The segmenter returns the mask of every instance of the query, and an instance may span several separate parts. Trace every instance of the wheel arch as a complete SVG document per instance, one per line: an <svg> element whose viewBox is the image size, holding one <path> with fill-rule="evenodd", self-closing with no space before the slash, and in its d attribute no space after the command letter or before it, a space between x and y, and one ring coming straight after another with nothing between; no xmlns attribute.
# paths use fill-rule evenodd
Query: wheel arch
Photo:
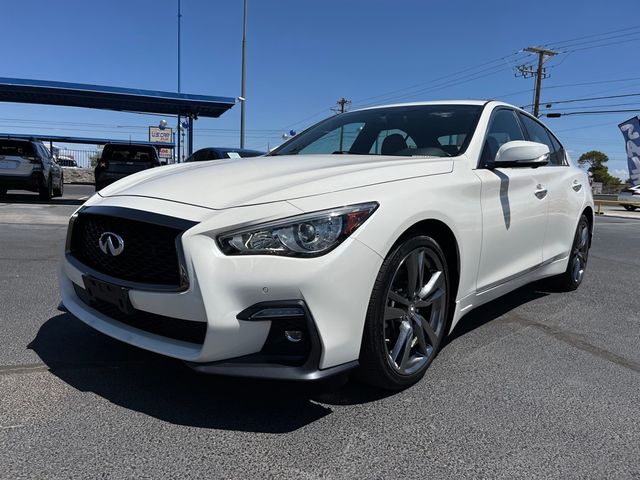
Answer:
<svg viewBox="0 0 640 480"><path fill-rule="evenodd" d="M443 221L436 219L425 219L414 224L405 230L397 239L387 254L393 251L403 242L410 237L419 234L425 234L435 239L442 249L445 255L449 269L451 293L449 302L448 329L453 316L460 279L461 264L459 243L452 229Z"/></svg>
<svg viewBox="0 0 640 480"><path fill-rule="evenodd" d="M587 206L583 211L582 214L585 215L589 223L589 247L591 247L593 234L594 220L594 212L591 206Z"/></svg>

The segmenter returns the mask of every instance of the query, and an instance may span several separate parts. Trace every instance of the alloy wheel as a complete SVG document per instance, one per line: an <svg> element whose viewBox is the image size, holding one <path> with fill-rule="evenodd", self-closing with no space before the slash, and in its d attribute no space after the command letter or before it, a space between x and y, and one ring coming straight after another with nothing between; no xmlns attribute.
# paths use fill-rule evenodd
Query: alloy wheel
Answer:
<svg viewBox="0 0 640 480"><path fill-rule="evenodd" d="M389 286L384 313L384 337L387 353L387 361L396 372L402 375L411 375L426 365L437 350L442 337L445 321L445 302L447 298L446 284L443 264L433 251L425 247L420 247L407 254L397 267Z"/></svg>
<svg viewBox="0 0 640 480"><path fill-rule="evenodd" d="M580 283L583 277L587 262L589 243L589 229L586 222L581 222L577 234L572 253L572 265L571 269L572 275L572 280L576 283Z"/></svg>

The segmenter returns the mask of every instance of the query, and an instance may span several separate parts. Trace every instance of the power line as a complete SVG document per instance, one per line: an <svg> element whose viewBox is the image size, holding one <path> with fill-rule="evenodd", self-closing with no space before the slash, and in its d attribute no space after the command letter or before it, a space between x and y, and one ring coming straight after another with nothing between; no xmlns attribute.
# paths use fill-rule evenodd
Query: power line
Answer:
<svg viewBox="0 0 640 480"><path fill-rule="evenodd" d="M640 77L630 77L632 78L621 79L605 80L592 82L574 83L555 85L545 85L545 90L551 89L555 89L580 86L586 86L602 84L609 83L614 83L625 82L629 81L640 80ZM526 89L497 96L490 97L495 99L499 99L512 96L530 92L530 89ZM531 106L533 104L528 104L524 106L527 107Z"/></svg>
<svg viewBox="0 0 640 480"><path fill-rule="evenodd" d="M364 103L371 100L380 99L377 103L381 103L399 99L407 98L428 91L444 88L445 84L438 82L479 68L498 63L503 63L519 61L528 55L521 56L523 52L519 51L466 68L423 82L363 98L355 100L353 104L359 108L371 105ZM313 119L327 111L323 109L303 119L290 124L281 130L287 130L295 126ZM462 77L464 79L485 72L487 68L480 70ZM463 83L459 77L452 86ZM411 90L416 90L415 92L407 93L403 95L397 95ZM494 65L488 69L494 69L501 65ZM492 73L497 73L505 69L501 69ZM481 78L489 75L482 75L476 78ZM522 56L522 58L512 58L512 57ZM468 81L474 80L475 78L469 78ZM437 83L437 85L432 84Z"/></svg>
<svg viewBox="0 0 640 480"><path fill-rule="evenodd" d="M355 104L361 104L370 100L393 96L394 94L420 88L423 89L424 87L461 74L496 63L502 63L515 56L521 55L523 53L519 51L469 67L423 82L418 83L411 86L401 88L389 91L388 92L356 100ZM489 68L497 68L496 64ZM470 75L481 73L476 71Z"/></svg>
<svg viewBox="0 0 640 480"><path fill-rule="evenodd" d="M588 108L602 108L621 107L625 106L630 107L640 106L640 102L634 102L632 103L618 103L614 104L594 105L589 105ZM584 104L579 106L569 107L558 107L564 110L578 110L582 109L587 108ZM550 113L555 110L546 110L545 113ZM551 106L546 108L552 108Z"/></svg>
<svg viewBox="0 0 640 480"><path fill-rule="evenodd" d="M504 67L496 70L492 70L488 72L480 74L480 72L462 77L462 78L457 81L451 82L443 82L436 85L419 90L400 96L392 97L388 98L383 101L385 103L397 102L414 98L418 95L422 95L444 89L463 84L500 73L511 69L511 67ZM358 107L365 107L370 105L362 105Z"/></svg>
<svg viewBox="0 0 640 480"><path fill-rule="evenodd" d="M607 96L591 97L572 99L556 101L551 101L543 102L547 105L552 104L562 104L579 102L599 100L620 98L636 96L640 96L640 93L627 93L629 94L611 95Z"/></svg>
<svg viewBox="0 0 640 480"><path fill-rule="evenodd" d="M560 45L579 40L600 36L604 36L621 32L631 30L639 29L640 25L636 25L624 28L606 32L602 32L583 36L565 40L547 43L543 46L548 46L552 45L557 48L561 48Z"/></svg>
<svg viewBox="0 0 640 480"><path fill-rule="evenodd" d="M608 114L619 113L640 112L640 109L622 109L618 110L593 111L584 111L564 113L565 112L555 112L543 114L549 118L557 118L565 116L583 115L598 114Z"/></svg>
<svg viewBox="0 0 640 480"><path fill-rule="evenodd" d="M556 49L564 50L585 45L597 43L606 42L617 39L629 37L631 35L635 35L640 34L640 30L633 32L629 32L617 35L609 36L586 41L582 42L577 42L564 44L559 46L555 46Z"/></svg>
<svg viewBox="0 0 640 480"><path fill-rule="evenodd" d="M624 40L608 43L579 48L577 48L563 52L564 53L568 53L582 51L597 48L615 45L632 42L640 40L640 36L636 36L627 40Z"/></svg>

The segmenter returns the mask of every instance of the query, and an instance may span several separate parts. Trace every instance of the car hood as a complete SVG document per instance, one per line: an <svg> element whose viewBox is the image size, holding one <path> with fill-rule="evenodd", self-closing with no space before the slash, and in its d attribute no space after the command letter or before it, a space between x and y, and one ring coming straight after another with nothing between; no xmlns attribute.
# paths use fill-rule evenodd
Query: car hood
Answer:
<svg viewBox="0 0 640 480"><path fill-rule="evenodd" d="M155 168L131 175L101 190L100 195L104 197L125 196L141 196L185 203L215 209L220 209L287 200L410 178L449 173L453 168L453 160L438 158L358 155L295 155L291 156L270 156L188 163Z"/></svg>

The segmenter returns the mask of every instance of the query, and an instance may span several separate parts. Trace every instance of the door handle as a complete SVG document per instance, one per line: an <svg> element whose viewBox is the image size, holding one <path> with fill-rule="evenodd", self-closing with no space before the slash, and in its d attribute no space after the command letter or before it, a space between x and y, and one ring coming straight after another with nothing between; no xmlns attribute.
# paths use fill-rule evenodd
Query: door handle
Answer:
<svg viewBox="0 0 640 480"><path fill-rule="evenodd" d="M574 180L572 187L574 191L578 192L582 188L582 184L577 180Z"/></svg>
<svg viewBox="0 0 640 480"><path fill-rule="evenodd" d="M541 184L538 184L534 193L537 198L542 199L546 196L548 192L546 187Z"/></svg>

